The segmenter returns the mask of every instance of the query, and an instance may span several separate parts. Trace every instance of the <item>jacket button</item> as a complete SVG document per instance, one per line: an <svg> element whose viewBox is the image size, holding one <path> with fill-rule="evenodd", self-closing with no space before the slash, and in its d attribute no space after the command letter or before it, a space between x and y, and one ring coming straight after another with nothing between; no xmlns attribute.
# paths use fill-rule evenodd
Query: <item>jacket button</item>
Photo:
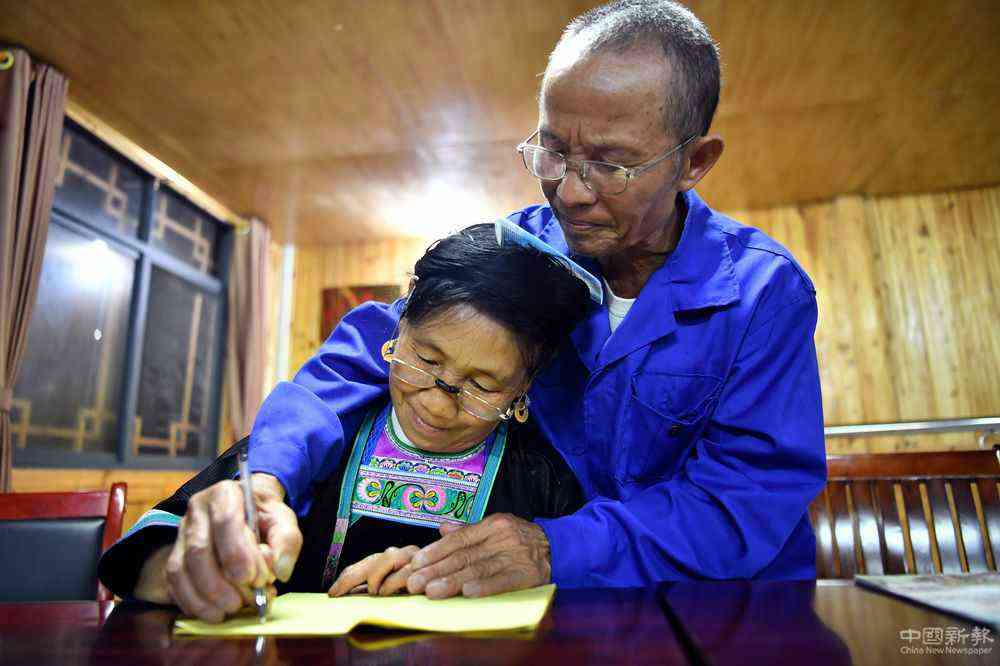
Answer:
<svg viewBox="0 0 1000 666"><path fill-rule="evenodd" d="M669 430L669 434L672 438L678 436L681 432L681 426L675 424L675 425L671 426Z"/></svg>

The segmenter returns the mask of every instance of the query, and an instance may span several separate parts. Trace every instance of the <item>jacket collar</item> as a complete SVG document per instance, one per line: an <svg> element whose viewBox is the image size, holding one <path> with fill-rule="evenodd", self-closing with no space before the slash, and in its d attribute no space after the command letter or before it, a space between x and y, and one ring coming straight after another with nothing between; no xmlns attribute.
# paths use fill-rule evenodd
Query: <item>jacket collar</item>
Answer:
<svg viewBox="0 0 1000 666"><path fill-rule="evenodd" d="M681 238L676 248L659 272L667 272L675 311L697 310L720 307L734 303L740 299L739 283L736 277L733 259L724 233L720 227L714 213L692 189L680 195L687 210Z"/></svg>
<svg viewBox="0 0 1000 666"><path fill-rule="evenodd" d="M611 363L634 351L670 334L677 328L675 313L726 306L739 300L740 292L732 256L724 234L715 220L713 212L692 189L681 194L678 203L682 204L685 216L682 234L677 246L664 265L653 273L615 335L611 337L606 308L594 308L588 317L572 334L573 343L585 364L592 371ZM566 244L554 216L539 236L565 252ZM601 277L599 263L586 257L574 257L582 266Z"/></svg>

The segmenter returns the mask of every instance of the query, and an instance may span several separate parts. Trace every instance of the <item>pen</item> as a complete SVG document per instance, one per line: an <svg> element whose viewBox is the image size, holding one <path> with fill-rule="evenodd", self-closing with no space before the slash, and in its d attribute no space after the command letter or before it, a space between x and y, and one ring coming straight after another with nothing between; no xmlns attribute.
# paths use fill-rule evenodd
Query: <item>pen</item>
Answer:
<svg viewBox="0 0 1000 666"><path fill-rule="evenodd" d="M256 542L260 544L260 536L252 493L247 450L242 448L238 456L240 481L244 499L246 519L254 534ZM255 605L259 622L265 622L268 612L268 597L265 589L259 587L253 589Z"/></svg>

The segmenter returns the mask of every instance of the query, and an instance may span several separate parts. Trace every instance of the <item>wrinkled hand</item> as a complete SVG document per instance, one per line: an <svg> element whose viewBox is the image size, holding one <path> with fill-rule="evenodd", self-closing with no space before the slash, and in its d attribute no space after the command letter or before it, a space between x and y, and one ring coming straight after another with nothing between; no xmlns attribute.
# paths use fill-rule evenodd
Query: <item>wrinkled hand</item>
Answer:
<svg viewBox="0 0 1000 666"><path fill-rule="evenodd" d="M409 592L415 594L423 593L430 598L444 598L461 594L467 597L479 597L541 585L549 582L551 577L551 560L549 543L544 532L538 525L509 514L492 514L479 523L462 527L447 524L440 527L442 538L419 551L410 562L413 572L407 582Z"/></svg>
<svg viewBox="0 0 1000 666"><path fill-rule="evenodd" d="M284 490L275 477L263 474L253 474L252 485L262 543L257 545L252 531L246 523L243 494L237 481L221 481L194 495L181 522L177 539L165 561L165 578L168 597L186 613L209 622L219 622L245 605L253 606L253 587L266 587L272 596L275 577L287 582L303 544L295 513L283 502Z"/></svg>
<svg viewBox="0 0 1000 666"><path fill-rule="evenodd" d="M410 560L420 549L416 546L409 546L402 548L390 547L385 552L373 554L343 570L328 592L329 596L336 597L346 594L363 584L367 584L367 591L370 596L388 596L406 590L406 584L411 571Z"/></svg>

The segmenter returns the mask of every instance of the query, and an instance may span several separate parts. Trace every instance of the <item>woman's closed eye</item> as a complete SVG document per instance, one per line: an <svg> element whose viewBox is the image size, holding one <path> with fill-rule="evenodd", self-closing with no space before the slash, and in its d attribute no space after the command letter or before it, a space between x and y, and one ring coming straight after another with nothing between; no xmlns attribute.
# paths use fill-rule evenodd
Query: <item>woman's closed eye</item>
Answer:
<svg viewBox="0 0 1000 666"><path fill-rule="evenodd" d="M465 382L464 387L475 393L490 395L495 395L503 392L503 388L494 388L494 382L489 379L482 379L468 378ZM412 349L414 357L420 364L428 368L437 368L442 366L441 361L437 360L432 356L428 356L426 351L420 351Z"/></svg>
<svg viewBox="0 0 1000 666"><path fill-rule="evenodd" d="M431 359L426 358L419 354L416 354L417 359L423 363L430 366L435 366L439 365L439 362Z"/></svg>
<svg viewBox="0 0 1000 666"><path fill-rule="evenodd" d="M470 379L469 382L472 387L476 392L490 394L494 394L502 392L498 389L487 388L480 383L474 379Z"/></svg>

